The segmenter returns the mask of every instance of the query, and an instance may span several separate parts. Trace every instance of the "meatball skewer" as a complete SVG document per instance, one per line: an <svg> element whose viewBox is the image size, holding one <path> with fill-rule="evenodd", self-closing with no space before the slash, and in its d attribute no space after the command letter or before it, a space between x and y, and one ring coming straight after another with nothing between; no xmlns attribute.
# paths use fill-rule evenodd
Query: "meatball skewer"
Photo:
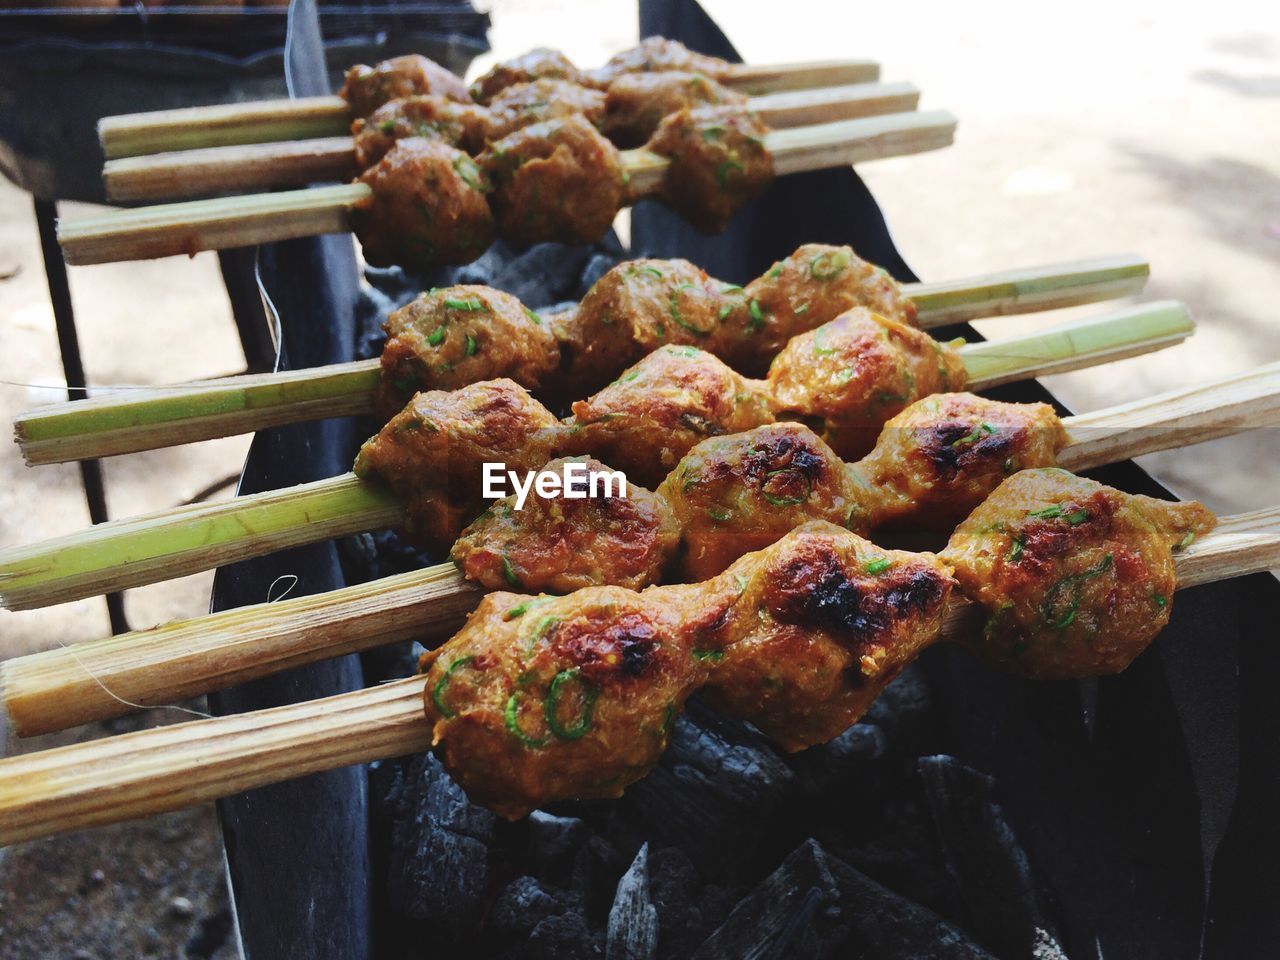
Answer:
<svg viewBox="0 0 1280 960"><path fill-rule="evenodd" d="M528 126L488 145L478 159L441 142L412 137L400 141L354 184L120 210L60 224L60 239L67 262L81 264L156 257L356 229L369 262L424 266L471 262L498 233L516 242L597 240L608 230L621 207L649 196L664 200L702 230L720 229L731 213L763 189L774 176L936 149L950 144L956 121L945 112L891 114L769 132L751 115L727 106L678 111L664 119L645 148L620 152L583 117L571 116Z"/></svg>
<svg viewBox="0 0 1280 960"><path fill-rule="evenodd" d="M1135 294L1144 287L1149 267L1141 258L1120 256L1020 270L936 284L900 284L846 248L809 243L742 288L715 280L683 260L639 260L620 263L597 282L578 308L567 314L535 315L511 296L479 286L433 290L392 314L384 326L390 338L381 359L275 374L253 375L134 391L38 408L15 419L15 433L26 461L31 465L116 455L332 416L373 411L376 394L383 409L396 397L405 403L416 390L458 387L477 380L506 376L541 396L552 396L568 381L578 389L603 384L662 342L693 343L751 374L763 369L790 336L819 325L856 305L925 329L979 317L1045 310Z"/></svg>
<svg viewBox="0 0 1280 960"><path fill-rule="evenodd" d="M369 529L404 525L422 539L449 543L479 509L483 463L505 463L508 469L537 470L558 453L597 453L641 482L658 479L701 439L807 413L823 420L823 434L843 456L856 456L873 443L880 425L913 399L937 391L988 386L1055 371L1070 370L1169 346L1188 336L1194 327L1181 305L1169 303L1137 308L1088 322L1071 323L1037 335L955 347L939 344L922 332L858 308L792 341L775 360L766 381L749 381L709 354L687 345L656 350L603 391L574 405L574 416L564 423L511 380L488 381L458 390L421 393L362 450L356 471L389 483L363 481L352 475L220 503L168 511L99 525L77 534L0 553L0 600L16 609L94 595L104 583L116 589L171 577L285 547Z"/></svg>
<svg viewBox="0 0 1280 960"><path fill-rule="evenodd" d="M524 590L559 593L599 584L640 589L670 574L696 580L716 575L747 550L769 545L795 527L814 519L830 519L861 534L887 524L915 523L942 530L979 503L1006 477L1006 460L1023 467L1058 465L1080 471L1141 454L1280 422L1280 364L1235 377L1060 421L1039 404L1005 404L963 396L918 402L885 430L875 452L847 470L861 474L860 500L879 499L880 510L855 513L840 502L839 464L819 440L793 424L752 430L764 443L743 435L737 447L776 459L737 473L751 494L737 498L736 515L713 521L739 543L711 557L699 503L668 501L631 484L627 496L575 501L534 499L517 515L500 500L465 532L452 551L456 566L445 564L312 597L220 613L10 661L3 670L6 704L13 729L23 737L122 714L130 703L167 704L297 664L414 637L430 645L449 636L482 598L467 575L489 588L510 590L509 569ZM683 491L686 464L707 461L699 448L722 442L712 439L697 447L663 484ZM682 537L688 545L673 571L672 552ZM894 458L900 462L899 475L885 477L881 471ZM803 504L791 489L808 485ZM758 506L741 508L750 496ZM999 425L989 435L982 424Z"/></svg>
<svg viewBox="0 0 1280 960"><path fill-rule="evenodd" d="M99 122L99 135L107 159L138 156L157 152L327 136L346 132L353 119L368 115L388 100L418 95L440 95L458 102L472 102L472 92L460 78L422 55L406 55L371 66L351 67L341 95L207 106L107 117ZM545 78L568 80L583 86L602 88L624 74L674 70L700 73L749 95L872 82L880 76L875 63L855 60L754 66L733 64L691 53L676 42L650 37L633 50L617 55L600 71L581 71L556 51L539 50L496 67L477 81L475 91L484 103L509 85Z"/></svg>
<svg viewBox="0 0 1280 960"><path fill-rule="evenodd" d="M170 810L327 769L436 749L473 797L512 817L562 796L615 796L656 762L681 702L722 679L775 676L781 645L798 645L810 655L831 653L879 689L923 648L944 640L973 643L984 615L956 591L945 560L930 555L883 551L832 525L813 524L749 558L694 597L689 587L656 588L641 594L601 587L547 602L561 615L559 629L537 637L532 647L485 649L479 616L440 652L424 675L316 701L126 734L0 761L0 843L11 843ZM1132 498L1114 491L1072 489L1065 496L1097 496L1108 505L1107 523L1075 536L1026 587L998 572L1001 594L1057 608L1062 582L1100 551L1113 559L1108 569L1082 582L1076 614L1100 625L1094 637L1105 648L1146 646L1167 619L1174 590L1280 566L1280 511L1232 516L1173 556L1174 533L1212 525L1202 508ZM785 688L842 722L854 722L874 693L849 698L802 683ZM1033 486L1009 490L1004 509L1014 522L1042 491L1033 475ZM1030 661L1057 639L1057 626L1041 624L1026 638ZM776 701L718 704L748 716L786 716ZM959 579L969 575L960 533L947 553ZM1106 672L1113 663L1082 658L1071 664L1076 676ZM1112 574L1121 555L1137 577L1127 586ZM523 686L511 670L527 656L534 673ZM465 645L477 659L454 666ZM509 627L531 615L527 612L499 622ZM887 560L890 566L877 575L866 569ZM491 599L489 613L510 613ZM704 647L708 636L721 640L718 648ZM616 770L619 782L602 783ZM1114 606L1120 613L1094 616Z"/></svg>

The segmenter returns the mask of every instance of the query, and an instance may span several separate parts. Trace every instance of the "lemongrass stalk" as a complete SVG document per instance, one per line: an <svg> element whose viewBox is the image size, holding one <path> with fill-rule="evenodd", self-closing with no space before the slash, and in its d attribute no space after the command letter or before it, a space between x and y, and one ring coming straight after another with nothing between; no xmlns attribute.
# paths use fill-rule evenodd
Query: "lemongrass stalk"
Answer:
<svg viewBox="0 0 1280 960"><path fill-rule="evenodd" d="M94 217L59 222L59 238L67 263L85 264L150 258L245 246L350 229L350 209L373 200L371 188L361 183L268 194L219 198L116 211ZM923 113L902 113L848 120L771 132L765 137L778 175L841 166L864 161L937 149L952 143L956 121L950 113L938 111ZM669 163L666 159L642 149L622 152L622 162L629 175L633 201L658 189Z"/></svg>
<svg viewBox="0 0 1280 960"><path fill-rule="evenodd" d="M161 727L0 760L0 846L177 809L308 774L427 750L431 744L431 730L423 715L424 680L420 675L368 689L292 705ZM1178 587L1182 588L1280 567L1280 508L1231 518L1177 556ZM940 636L943 641L961 640L974 625L973 604L961 598L950 603Z"/></svg>
<svg viewBox="0 0 1280 960"><path fill-rule="evenodd" d="M986 276L953 281L904 285L904 289L917 307L920 326L927 328L980 318L1042 311L1135 295L1141 292L1149 276L1149 264L1142 258L1132 255L1115 255L1052 265L1003 271Z"/></svg>
<svg viewBox="0 0 1280 960"><path fill-rule="evenodd" d="M59 603L195 573L241 559L348 534L401 524L404 512L398 501L381 485L359 481L352 473L336 478L232 500L192 505L145 516L107 522L35 545L0 551L0 605L17 610Z"/></svg>
<svg viewBox="0 0 1280 960"><path fill-rule="evenodd" d="M326 593L247 607L13 659L0 666L0 691L13 729L21 736L46 733L78 724L118 716L133 708L174 702L298 665L416 636L425 642L445 639L482 595L448 564ZM1148 401L1063 419L1071 441L1058 454L1058 465L1078 470L1113 462L1153 450L1180 447L1251 428L1280 425L1280 366L1280 362L1253 372L1163 394Z"/></svg>
<svg viewBox="0 0 1280 960"><path fill-rule="evenodd" d="M967 389L978 390L1019 380L1066 372L1159 350L1185 340L1194 331L1194 323L1184 305L1173 300L1132 307L1085 322L1067 323L1051 330L995 341L966 344L960 350L968 376Z"/></svg>
<svg viewBox="0 0 1280 960"><path fill-rule="evenodd" d="M140 706L170 704L291 667L404 640L442 641L452 634L479 602L483 592L464 580L452 564L443 564L325 593L253 605L12 659L0 664L0 696L13 732L25 737L124 714Z"/></svg>
<svg viewBox="0 0 1280 960"><path fill-rule="evenodd" d="M98 133L106 158L113 159L179 150L340 135L348 132L351 121L349 106L340 96L323 96L307 98L266 100L175 109L106 117L99 121Z"/></svg>
<svg viewBox="0 0 1280 960"><path fill-rule="evenodd" d="M102 173L108 199L119 201L158 201L274 188L295 187L318 182L349 179L358 173L353 138L349 135L184 149L107 160ZM917 109L919 90L910 84L892 84L870 84L791 91L753 98L748 104L767 125L778 129Z"/></svg>
<svg viewBox="0 0 1280 960"><path fill-rule="evenodd" d="M880 66L872 60L847 60L814 61L766 65L732 64L720 81L750 96L795 90L874 82L880 78Z"/></svg>
<svg viewBox="0 0 1280 960"><path fill-rule="evenodd" d="M251 432L288 423L371 412L371 395L379 381L379 360L372 359L314 369L233 377L199 383L156 387L47 406L19 415L15 420L15 434L27 462L34 465L102 457Z"/></svg>

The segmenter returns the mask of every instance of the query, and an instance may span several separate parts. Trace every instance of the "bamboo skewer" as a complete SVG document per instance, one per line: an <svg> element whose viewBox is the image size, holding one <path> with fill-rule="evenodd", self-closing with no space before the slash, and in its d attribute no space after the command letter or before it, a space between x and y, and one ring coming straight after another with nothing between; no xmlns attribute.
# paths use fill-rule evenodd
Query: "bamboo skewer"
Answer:
<svg viewBox="0 0 1280 960"><path fill-rule="evenodd" d="M241 376L184 385L172 385L39 408L15 418L15 434L27 463L34 465L104 457L250 432L289 423L372 412L371 395L379 380L380 360L374 359L286 373ZM1141 258L1123 255L1004 272L963 280L930 284L904 284L902 289L918 307L918 323L924 330L979 317L1044 310L1140 293L1150 269Z"/></svg>
<svg viewBox="0 0 1280 960"><path fill-rule="evenodd" d="M102 118L97 128L105 156L110 159L168 151L333 136L348 133L352 119L348 103L338 95L305 98L268 100L165 110ZM750 95L868 83L879 80L879 65L867 60L848 60L769 65L735 65L721 82Z"/></svg>
<svg viewBox="0 0 1280 960"><path fill-rule="evenodd" d="M292 705L151 729L0 760L0 845L141 817L189 806L315 772L424 751L430 747L431 731L423 716L423 678L413 677L372 688ZM1231 517L1177 557L1178 589L1280 567L1280 508ZM955 640L973 625L969 602L952 601L941 635L942 641Z"/></svg>
<svg viewBox="0 0 1280 960"><path fill-rule="evenodd" d="M185 575L271 551L348 534L397 525L402 518L399 505L383 487L361 481L350 475L224 502L192 506L102 524L39 544L0 552L0 603L12 609L26 609L73 600ZM1033 335L965 345L961 349L971 390L1102 363L1168 347L1188 337L1195 327L1183 306L1172 301L1135 307L1088 321L1071 323Z"/></svg>
<svg viewBox="0 0 1280 960"><path fill-rule="evenodd" d="M329 136L182 149L106 161L102 174L108 199L116 201L151 201L262 189L302 186L311 183L349 179L359 174L352 135L345 127ZM751 99L748 105L767 126L778 129L916 110L920 91L909 83L863 84L782 92Z"/></svg>
<svg viewBox="0 0 1280 960"><path fill-rule="evenodd" d="M135 705L154 706L178 701L303 664L413 638L429 643L450 637L483 596L483 590L462 578L453 565L447 563L318 595L246 607L17 658L0 665L0 695L14 731L21 737L41 734L130 712ZM1245 373L1062 421L1071 439L1058 455L1058 465L1077 472L1162 449L1178 448L1251 429L1280 425L1280 362Z"/></svg>
<svg viewBox="0 0 1280 960"><path fill-rule="evenodd" d="M372 198L372 190L363 182L269 194L220 198L113 211L98 216L59 222L59 237L67 263L86 264L151 258L252 245L326 233L342 233L350 230L350 210ZM883 115L769 132L765 140L778 175L832 167L938 149L952 143L956 120L945 111ZM642 197L658 188L668 164L667 159L639 148L621 153L634 196Z"/></svg>

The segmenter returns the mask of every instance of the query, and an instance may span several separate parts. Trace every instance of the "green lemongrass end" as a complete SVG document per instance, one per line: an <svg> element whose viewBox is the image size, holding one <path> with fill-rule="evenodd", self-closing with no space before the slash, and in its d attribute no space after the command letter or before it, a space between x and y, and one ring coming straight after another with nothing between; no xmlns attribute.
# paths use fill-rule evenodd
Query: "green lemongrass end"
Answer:
<svg viewBox="0 0 1280 960"><path fill-rule="evenodd" d="M1072 322L1038 333L995 341L967 344L960 348L968 377L968 390L978 390L1014 381L1079 369L1158 350L1181 342L1194 331L1194 323L1185 307L1174 300L1132 307L1090 320Z"/></svg>
<svg viewBox="0 0 1280 960"><path fill-rule="evenodd" d="M0 604L16 611L70 601L191 574L245 558L342 535L395 525L403 520L402 508L388 489L347 476L228 501L190 506L150 515L105 523L46 542L0 552Z"/></svg>

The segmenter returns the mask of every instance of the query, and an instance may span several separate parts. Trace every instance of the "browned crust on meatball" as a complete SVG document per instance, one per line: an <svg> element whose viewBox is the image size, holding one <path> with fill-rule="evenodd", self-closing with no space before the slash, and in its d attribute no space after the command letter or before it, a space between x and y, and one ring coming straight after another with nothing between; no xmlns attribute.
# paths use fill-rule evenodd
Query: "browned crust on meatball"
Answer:
<svg viewBox="0 0 1280 960"><path fill-rule="evenodd" d="M657 582L679 545L679 528L670 509L662 498L634 483L627 483L624 495L617 486L605 497L601 488L591 491L584 479L574 488L590 495L583 498L541 498L531 489L522 509L517 510L515 494L497 501L464 531L452 550L452 558L464 575L490 589L514 588L536 592L565 593L588 586L613 585L637 589ZM583 458L585 470L602 472L611 470L598 460ZM559 473L569 459L556 459L544 468Z"/></svg>
<svg viewBox="0 0 1280 960"><path fill-rule="evenodd" d="M1011 476L957 528L942 556L953 565L963 591L989 613L985 628L965 642L968 649L981 658L1018 675L1037 678L1069 678L1113 674L1126 668L1168 622L1176 583L1174 549L1213 528L1213 515L1199 503L1171 504L1149 498L1132 496L1058 469L1034 469Z"/></svg>
<svg viewBox="0 0 1280 960"><path fill-rule="evenodd" d="M875 500L872 510L876 527L906 525L950 530L1012 474L1027 468L1053 466L1068 436L1053 408L1044 403L1005 403L966 393L945 393L918 400L886 423L872 453L849 469Z"/></svg>
<svg viewBox="0 0 1280 960"><path fill-rule="evenodd" d="M569 81L543 78L530 82L515 84L504 89L489 102L488 140L497 140L530 125L573 115L581 115L594 125L599 127L605 115L605 95L601 92Z"/></svg>
<svg viewBox="0 0 1280 960"><path fill-rule="evenodd" d="M536 48L528 53L496 65L472 83L469 93L475 101L486 105L501 92L516 84L527 83L543 79L559 80L584 86L593 86L594 82L590 76L579 69L560 51L544 48Z"/></svg>
<svg viewBox="0 0 1280 960"><path fill-rule="evenodd" d="M357 167L363 170L379 161L398 140L414 137L439 140L473 155L481 150L488 138L490 119L484 108L468 103L461 103L436 95L420 95L390 101L377 109L367 118L357 118L352 125Z"/></svg>
<svg viewBox="0 0 1280 960"><path fill-rule="evenodd" d="M746 380L712 355L689 346L666 346L656 351L622 374L617 381L588 399L574 403L571 427L565 441L569 452L590 453L624 471L629 478L643 484L656 484L695 444L708 437L745 430L773 420L772 405L760 383Z"/></svg>
<svg viewBox="0 0 1280 960"><path fill-rule="evenodd" d="M795 336L772 362L768 378L779 408L820 426L819 435L846 460L857 459L871 450L884 423L918 398L964 387L965 371L962 359L953 347L938 343L922 331L876 315L864 308L854 308L815 330Z"/></svg>
<svg viewBox="0 0 1280 960"><path fill-rule="evenodd" d="M358 178L373 190L373 199L365 206L353 211L353 223L368 262L378 266L399 265L425 271L441 264L468 264L488 248L495 236L495 224L486 196L490 186L485 173L469 155L442 142L413 137L397 141L390 151L376 164Z"/></svg>
<svg viewBox="0 0 1280 960"><path fill-rule="evenodd" d="M390 314L383 326L389 338L381 354L381 379L375 395L375 407L385 419L394 415L417 391L433 389L450 390L485 380L507 377L529 390L536 390L559 370L559 346L549 324L511 295L486 286L462 285L431 290Z"/></svg>
<svg viewBox="0 0 1280 960"><path fill-rule="evenodd" d="M945 564L932 555L885 550L832 524L816 520L797 529L769 549L742 558L716 581L735 580L742 590L722 653L703 694L718 709L750 721L788 750L798 750L832 739L859 719L882 690L939 635L943 614L954 583Z"/></svg>
<svg viewBox="0 0 1280 960"><path fill-rule="evenodd" d="M558 598L536 598L504 593L487 595L459 634L427 658L424 703L436 747L447 769L472 799L513 820L544 804L559 799L614 798L653 767L666 747L671 725L688 697L704 679L709 667L691 653L678 608L650 601L643 596L617 587L596 587Z"/></svg>
<svg viewBox="0 0 1280 960"><path fill-rule="evenodd" d="M657 489L679 521L682 536L681 577L690 580L703 580L718 574L748 552L766 547L809 520L821 519L843 524L850 511L845 465L828 446L803 425L779 422L732 435L705 440L693 448Z"/></svg>
<svg viewBox="0 0 1280 960"><path fill-rule="evenodd" d="M700 74L719 80L726 78L732 73L733 65L721 59L692 51L678 41L658 36L644 38L637 46L612 56L600 69L589 71L592 81L605 88L626 74L677 71Z"/></svg>
<svg viewBox="0 0 1280 960"><path fill-rule="evenodd" d="M716 106L680 110L664 118L648 143L647 149L670 160L661 185L661 197L675 210L701 232L714 234L724 230L733 214L746 203L764 191L774 176L772 160L764 141L769 129L752 113L739 106Z"/></svg>
<svg viewBox="0 0 1280 960"><path fill-rule="evenodd" d="M638 147L646 142L666 116L681 110L702 106L732 105L745 108L749 98L723 86L706 75L679 71L624 74L610 84L607 93L602 129L606 136L622 147Z"/></svg>
<svg viewBox="0 0 1280 960"><path fill-rule="evenodd" d="M478 160L494 185L490 200L503 237L515 243L559 242L574 243L596 242L607 233L623 201L623 171L617 149L585 118L575 115L526 127L490 144Z"/></svg>
<svg viewBox="0 0 1280 960"><path fill-rule="evenodd" d="M563 429L556 418L514 381L502 379L474 384L454 391L422 391L361 448L353 469L363 479L377 478L388 484L405 506L406 532L427 544L451 545L466 523L481 512L483 465L488 462L506 463L510 469L535 469L550 460Z"/></svg>
<svg viewBox="0 0 1280 960"><path fill-rule="evenodd" d="M362 64L354 66L347 71L344 84L340 94L350 105L353 117L367 117L384 104L393 100L420 95L436 95L463 103L470 103L470 96L464 81L450 71L421 55L411 54L385 60L372 67Z"/></svg>

